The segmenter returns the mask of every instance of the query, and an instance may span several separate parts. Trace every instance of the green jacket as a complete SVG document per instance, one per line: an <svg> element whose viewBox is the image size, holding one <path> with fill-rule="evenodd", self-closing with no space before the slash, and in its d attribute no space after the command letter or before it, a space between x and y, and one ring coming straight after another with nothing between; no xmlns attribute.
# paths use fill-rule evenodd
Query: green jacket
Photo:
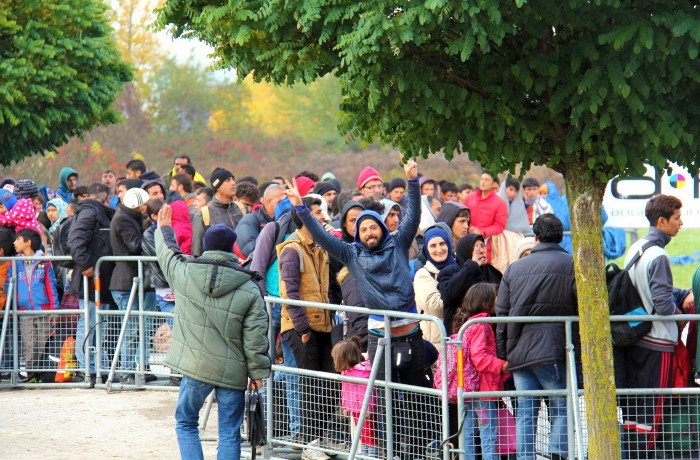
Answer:
<svg viewBox="0 0 700 460"><path fill-rule="evenodd" d="M176 304L174 324L170 348L164 363L175 371L204 382L218 386L244 391L248 385L247 379L262 379L269 376L271 364L268 354L268 318L259 288L251 279L251 272L238 267L237 260L233 254L220 251L205 251L200 258L189 258L179 250L172 227L164 227L156 229L155 238L158 261L169 284L175 292Z"/></svg>

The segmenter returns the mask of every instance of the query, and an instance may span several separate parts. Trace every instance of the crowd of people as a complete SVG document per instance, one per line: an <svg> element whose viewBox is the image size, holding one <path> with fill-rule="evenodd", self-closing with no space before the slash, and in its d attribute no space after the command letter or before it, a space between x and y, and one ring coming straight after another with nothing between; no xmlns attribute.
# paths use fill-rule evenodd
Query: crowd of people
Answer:
<svg viewBox="0 0 700 460"><path fill-rule="evenodd" d="M353 187L343 187L333 174L302 171L293 178L275 177L263 182L216 167L206 181L187 156L178 156L171 171L161 177L139 160L130 160L123 171L106 170L99 181L84 180L74 168L62 168L55 191L28 178L0 182L0 256L18 256L14 261L0 263L0 288L16 276L17 310L47 310L47 314L21 317L22 355L26 370L35 369L51 324L50 309L86 308L75 330L77 344L95 340L85 336L85 328L106 327L96 320L94 277L97 259L104 256L158 256L158 262L147 263L143 306L136 297L133 309L174 313L168 322L173 334L165 363L183 377L176 416L178 438L183 458L202 457L195 423L206 394L216 389L219 410L232 416L220 425L220 451L240 451L239 428L245 388L260 387L269 373L271 358L283 366L367 377L383 338L390 333L392 354L391 376L380 365L378 378L415 386L449 385L451 433L457 434L455 349L443 347L441 328L435 323L400 316L416 312L434 316L454 340L469 318L496 316L577 316L578 310L572 255L565 249L569 216L553 183L532 177L499 179L483 170L477 187L421 176L414 160L405 162L405 176L386 181L371 165L361 170ZM464 334L466 391L566 389L565 334L562 323L471 325ZM328 434L337 408L343 407L357 423L363 388L354 384L314 386L311 377L285 374L290 442L304 446L302 459L324 460L334 441ZM651 232L640 241L649 242L633 273L647 312L662 315L694 312L693 292L674 289L665 246L681 227L680 200L660 194L646 205ZM657 323L643 340L615 353L618 387L668 388L668 370L679 335L676 323ZM469 458L499 459L497 398L469 399L461 443ZM634 452L628 458L641 458L659 435L661 405L648 396L645 406L630 400L622 401L625 452ZM130 260L101 264L100 300L108 308L126 311L138 265ZM541 397L518 397L517 408L517 458L535 459L535 434ZM425 458L424 428L432 421L397 416L393 449L402 458ZM119 358L120 382L133 385L142 355L148 372L150 346L139 351L138 321L129 320ZM555 396L547 398L551 425L550 458L568 458L566 399ZM362 454L379 457L385 453L383 418L369 418L362 427ZM383 315L366 315L284 304L285 299L365 307L396 312L387 324ZM424 414L418 399L408 391L392 410ZM58 264L22 257L70 254L71 262ZM439 354L447 354L448 383L435 368ZM87 373L78 377L94 386L96 373L92 358ZM262 296L278 297L268 321ZM75 347L78 366L86 369L85 347ZM384 392L376 393L376 406L385 408ZM85 281L90 295L86 305L82 295ZM101 369L109 367L105 350ZM29 371L27 381L39 378Z"/></svg>

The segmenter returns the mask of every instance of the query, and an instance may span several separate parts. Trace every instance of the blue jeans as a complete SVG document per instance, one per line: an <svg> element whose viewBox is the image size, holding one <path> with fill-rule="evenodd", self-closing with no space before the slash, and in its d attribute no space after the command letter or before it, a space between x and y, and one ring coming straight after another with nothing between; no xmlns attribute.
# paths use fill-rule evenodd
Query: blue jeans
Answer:
<svg viewBox="0 0 700 460"><path fill-rule="evenodd" d="M276 354L276 342L281 330L281 304L273 303L272 306L271 325L272 339L270 343L270 348L269 352L273 363L275 362Z"/></svg>
<svg viewBox="0 0 700 460"><path fill-rule="evenodd" d="M541 397L518 397L518 403L516 415L516 431L517 453L518 459L531 460L536 459L535 446L535 438L537 427L537 419L541 404ZM539 365L513 371L515 387L518 391L537 390L557 390L566 389L566 365L562 362ZM566 458L568 454L567 417L566 397L562 396L550 396L549 416L551 425L550 442L550 453L559 455Z"/></svg>
<svg viewBox="0 0 700 460"><path fill-rule="evenodd" d="M85 350L89 350L91 347L95 347L96 337L95 325L97 324L96 311L96 307L94 301L88 301L88 320L90 331L89 339L86 342L85 327L85 315L80 314L77 324L75 350L75 354L79 371L85 371L86 359ZM99 327L102 343L99 344L101 357L100 370L108 372L109 368L109 363L107 354L103 345L107 339L106 335L107 317L101 320ZM89 374L95 374L95 359L90 359ZM85 307L84 299L79 298L79 307L82 311ZM108 305L102 305L101 309L107 309Z"/></svg>
<svg viewBox="0 0 700 460"><path fill-rule="evenodd" d="M290 435L295 436L300 433L301 425L301 406L300 377L298 374L284 373L285 386L288 412L289 416L289 427ZM296 360L291 347L285 340L281 340L285 367L297 368Z"/></svg>
<svg viewBox="0 0 700 460"><path fill-rule="evenodd" d="M172 313L175 308L175 302L168 301L164 300L161 296L156 295L156 299L160 310L163 313ZM166 320L172 332L174 325L174 321L173 317L167 317Z"/></svg>
<svg viewBox="0 0 700 460"><path fill-rule="evenodd" d="M136 294L120 352L120 370L125 371L132 371L139 370L137 356L140 356L139 339L138 294ZM150 357L150 339L153 333L153 321L152 317L144 317L144 338L146 345L144 348L144 362L143 371L148 370L148 365ZM126 311L130 295L130 291L116 291L110 291L120 311ZM144 292L144 306L143 311L155 311L157 302L155 296L155 291ZM123 378L128 378L128 373L124 373L119 376Z"/></svg>
<svg viewBox="0 0 700 460"><path fill-rule="evenodd" d="M498 426L497 411L500 401L491 401L475 399L467 399L465 403L464 438L465 459L478 459L476 437L480 435L481 453L482 460L500 460L500 456L497 454L498 432Z"/></svg>
<svg viewBox="0 0 700 460"><path fill-rule="evenodd" d="M224 460L240 460L240 428L243 421L245 407L245 392L219 387L199 381L187 376L183 376L179 393L175 416L176 422L176 434L182 460L203 460L203 453L199 436L199 413L208 395L214 390L216 394L216 400L218 412L218 448L217 459Z"/></svg>

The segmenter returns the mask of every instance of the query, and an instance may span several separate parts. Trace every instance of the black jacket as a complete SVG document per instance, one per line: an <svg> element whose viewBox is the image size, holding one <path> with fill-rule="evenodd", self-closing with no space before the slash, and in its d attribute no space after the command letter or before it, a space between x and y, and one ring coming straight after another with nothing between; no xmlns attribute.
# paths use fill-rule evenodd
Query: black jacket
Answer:
<svg viewBox="0 0 700 460"><path fill-rule="evenodd" d="M148 262L144 264L144 274L145 278L144 282L146 287L161 288L168 288L170 287L158 263L156 262ZM150 225L143 233L142 246L142 254L148 256L156 256L155 239L155 232L156 228L154 225Z"/></svg>
<svg viewBox="0 0 700 460"><path fill-rule="evenodd" d="M574 316L578 315L573 259L558 243L539 243L526 258L514 262L506 271L501 282L497 299L496 316ZM497 354L502 360L506 358L512 371L533 365L552 363L565 360L565 323L510 323L497 325ZM574 347L579 350L578 325L574 323L573 333Z"/></svg>
<svg viewBox="0 0 700 460"><path fill-rule="evenodd" d="M133 256L142 254L141 246L142 244L142 214L137 210L128 209L121 202L117 207L110 228L110 239L114 256ZM130 291L132 287L134 277L138 276L138 262L116 262L110 285L110 290L125 291Z"/></svg>
<svg viewBox="0 0 700 460"><path fill-rule="evenodd" d="M224 224L235 230L243 215L241 211L234 201L227 204L220 201L215 195L212 200L206 205L210 216L208 225L205 225L201 209L195 216L192 222L193 231L192 240L192 254L196 256L201 255L203 251L202 246L203 238L206 231L210 226L218 224Z"/></svg>
<svg viewBox="0 0 700 460"><path fill-rule="evenodd" d="M448 336L459 331L452 331L452 325L455 314L458 311L467 292L474 284L481 282L487 282L499 285L501 281L502 276L500 272L490 264L486 264L480 267L475 261L469 259L462 266L454 264L446 267L439 271L437 278L438 282L438 290L443 301L443 322Z"/></svg>
<svg viewBox="0 0 700 460"><path fill-rule="evenodd" d="M114 214L114 210L92 199L78 202L78 209L69 230L67 243L71 256L75 263L70 288L72 294L83 298L82 272L90 268L94 268L98 258L105 256L112 255L112 251L110 239L110 222ZM107 295L114 263L101 263L100 271L101 285L103 289L101 295ZM94 300L94 286L92 278L90 278L88 287L90 299ZM109 303L109 299L102 297L102 303Z"/></svg>
<svg viewBox="0 0 700 460"><path fill-rule="evenodd" d="M262 229L266 224L275 220L274 217L270 216L262 209L249 213L242 217L235 230L237 235L237 242L240 252L247 258L255 248L256 240Z"/></svg>
<svg viewBox="0 0 700 460"><path fill-rule="evenodd" d="M337 280L340 285L342 292L342 304L349 306L366 307L356 286L355 279L348 269L344 267L337 275ZM354 312L347 312L347 330L345 335L346 339L355 336L361 337L361 348L363 352L367 351L368 319L368 315Z"/></svg>

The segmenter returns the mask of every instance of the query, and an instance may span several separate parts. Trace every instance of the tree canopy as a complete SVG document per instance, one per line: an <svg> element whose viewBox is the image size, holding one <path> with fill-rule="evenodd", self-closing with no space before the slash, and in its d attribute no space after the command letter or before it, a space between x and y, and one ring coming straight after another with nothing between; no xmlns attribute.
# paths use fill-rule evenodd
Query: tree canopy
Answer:
<svg viewBox="0 0 700 460"><path fill-rule="evenodd" d="M379 137L414 155L442 151L449 157L461 151L495 171L512 170L515 165L546 164L564 173L573 159L586 163L588 175L603 183L619 172L643 173L643 160L663 168L668 157L691 167L697 154L698 108L700 69L700 14L695 1L673 2L596 0L588 2L511 1L479 0L471 3L442 0L408 2L313 0L296 2L276 1L234 1L225 3L203 0L169 0L158 13L161 27L172 23L175 35L194 36L214 46L220 67L234 67L241 78L253 73L255 79L281 83L310 82L327 73L335 73L342 83L343 130L367 141Z"/></svg>
<svg viewBox="0 0 700 460"><path fill-rule="evenodd" d="M20 2L0 1L0 126L1 164L5 165L35 153L43 153L65 144L70 137L77 136L96 125L116 122L119 117L109 107L124 84L132 78L131 70L123 61L115 45L112 31L105 16L107 6L101 0L35 0Z"/></svg>

